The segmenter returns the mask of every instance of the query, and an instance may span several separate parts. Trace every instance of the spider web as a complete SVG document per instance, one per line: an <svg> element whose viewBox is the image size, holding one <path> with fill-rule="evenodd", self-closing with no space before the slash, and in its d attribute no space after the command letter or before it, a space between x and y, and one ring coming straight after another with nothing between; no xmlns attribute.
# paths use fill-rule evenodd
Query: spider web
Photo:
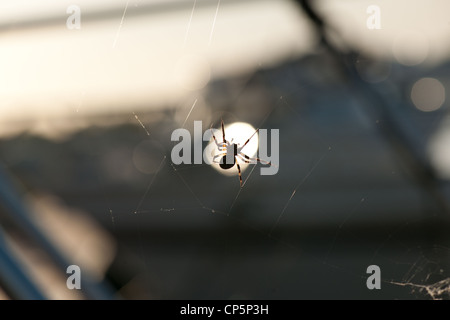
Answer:
<svg viewBox="0 0 450 320"><path fill-rule="evenodd" d="M133 214L141 216L158 215L160 220L186 220L190 222L183 226L177 221L175 230L192 228L197 232L205 234L201 242L189 232L178 240L192 243L192 259L211 260L203 272L220 279L205 284L202 277L193 270L187 272L186 277L194 277L203 290L186 289L187 296L175 294L169 297L194 297L299 298L317 297L336 298L338 292L349 290L338 297L359 298L362 292L367 298L417 298L448 299L448 248L437 244L442 243L440 236L430 235L420 227L429 220L422 216L423 211L435 210L413 185L376 133L376 121L370 125L361 113L352 118L356 103L348 92L339 98L350 100L348 113L336 113L347 126L345 134L365 132L360 140L350 142L335 134L323 124L317 131L317 122L329 120L314 117L317 111L299 107L293 101L304 94L303 87L282 95L273 95L266 110L252 116L259 127L280 128L280 172L273 176L262 176L258 174L259 165L253 165L243 172L244 185L240 189L237 176L225 177L205 165L173 165L166 149L160 156L162 160ZM381 267L383 288L379 293L366 288L366 268L373 263ZM257 291L240 277L249 275L246 264L253 266L251 272L263 279L257 265L266 263L270 268L263 268L265 276L275 280L259 285L264 291ZM228 103L240 106L239 102L260 75L241 82L237 96ZM186 107L187 116L182 123L192 125L196 111ZM234 250L251 255L258 263L227 250ZM170 188L172 196L162 200L162 188ZM237 111L230 107L213 121ZM388 182L375 178L389 171ZM220 261L231 269L225 270L214 261ZM194 270L197 264L191 261L185 263ZM388 196L390 192L396 193L397 202ZM369 181L354 179L364 174ZM351 162L352 156L359 156L358 163ZM374 153L384 153L374 159L370 159ZM372 185L380 185L388 190L380 190ZM385 206L393 212L383 213ZM419 234L418 241L410 233ZM244 228L245 236L238 234ZM234 243L243 237L246 241ZM301 287L290 285L289 280ZM278 87L277 94L284 90ZM225 278L232 284L226 285ZM246 118L245 114L236 118Z"/></svg>
<svg viewBox="0 0 450 320"><path fill-rule="evenodd" d="M300 77L293 71L307 61L301 61L298 66L293 62L274 70L258 72L249 78L233 80L232 98L223 103L228 107L223 110L212 102L225 84L220 81L212 84L204 99L208 101L208 93L213 96L209 102L215 112L212 122L224 117L247 119L260 127L280 128L280 172L274 176L259 176L257 164L243 173L244 186L240 189L235 177L226 177L216 174L204 181L194 173L210 169L202 165L175 166L166 158L168 170L191 200L190 206L171 208L171 214L188 209L205 214L208 220L218 216L239 228L247 228L254 238L237 246L247 246L249 241L262 246L274 246L286 255L281 260L293 269L299 266L303 277L294 272L288 274L293 282L306 283L305 290L293 289L280 274L276 267L266 273L275 279L271 294L252 291L249 295L238 292L229 296L262 297L275 297L279 290L284 291L282 297L337 297L337 293L349 288L348 297L386 298L417 298L448 299L449 286L448 250L445 232L432 223L439 210L413 181L411 173L404 169L378 131L379 120L361 111L361 101L352 91L340 90L334 79L327 79L327 85L312 82L306 76ZM242 103L258 88L271 90L264 100L269 101L258 113L241 112ZM369 291L365 285L367 267L373 264L380 265L382 272L383 291ZM318 92L322 90L331 91L331 97L327 98L305 92ZM313 274L314 285L304 278L307 273ZM189 110L183 124L192 120L192 109ZM263 263L272 264L273 258L268 254ZM233 228L225 233L224 238L233 237ZM333 108L331 101L338 101L339 109ZM235 275L221 270L231 280ZM328 289L317 290L317 284ZM215 292L214 297L225 297ZM242 268L239 259L236 264Z"/></svg>
<svg viewBox="0 0 450 320"><path fill-rule="evenodd" d="M316 56L256 73L250 76L213 82L207 90L195 94L180 106L168 112L131 112L125 125L88 129L76 134L64 143L47 141L31 137L19 137L3 143L3 155L13 171L19 172L37 189L50 188L71 206L82 208L91 213L114 234L120 246L136 258L118 256L119 263L138 266L131 279L122 286L137 282L149 292L145 297L185 299L227 298L274 299L319 298L448 299L449 253L445 227L433 222L439 211L399 163L378 133L378 122L358 110L362 108L352 92L336 87L336 81L312 83L307 72L300 77L295 69L323 63L324 56ZM193 132L193 121L202 120L207 131L211 123L220 123L221 118L227 123L243 121L260 128L280 130L280 163L277 175L265 176L259 174L260 164L250 166L242 173L244 184L241 189L237 175L226 176L206 164L175 164L171 162L172 130L183 127ZM381 290L370 290L366 287L367 267L374 264L381 267ZM21 162L23 151L39 147L39 151L28 158L30 162ZM56 159L70 168L52 165L48 159ZM318 93L323 90L330 93L327 97Z"/></svg>

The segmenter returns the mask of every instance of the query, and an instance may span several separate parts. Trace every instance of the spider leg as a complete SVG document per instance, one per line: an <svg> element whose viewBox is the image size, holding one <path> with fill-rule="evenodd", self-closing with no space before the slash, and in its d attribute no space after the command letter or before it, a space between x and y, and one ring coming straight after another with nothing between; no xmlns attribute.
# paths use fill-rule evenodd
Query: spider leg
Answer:
<svg viewBox="0 0 450 320"><path fill-rule="evenodd" d="M218 142L216 138L212 129L212 125L211 123L210 131L212 135L212 136L214 139L216 146L220 149L222 147L223 147L223 145L221 146Z"/></svg>
<svg viewBox="0 0 450 320"><path fill-rule="evenodd" d="M236 163L238 171L240 181L240 185L241 189L243 187L243 183L241 173L241 169L239 164L236 160Z"/></svg>
<svg viewBox="0 0 450 320"><path fill-rule="evenodd" d="M223 147L226 148L226 140L225 136L224 123L222 118L221 123L221 125L223 137Z"/></svg>
<svg viewBox="0 0 450 320"><path fill-rule="evenodd" d="M238 154L237 156L239 156L239 159L245 163L250 163L253 161L247 160L242 156Z"/></svg>
<svg viewBox="0 0 450 320"><path fill-rule="evenodd" d="M240 156L245 163L251 163L255 161L261 163L273 166L277 166L273 164L272 163L265 160L263 160L257 157L253 158L250 157L246 155L239 151L238 156Z"/></svg>
<svg viewBox="0 0 450 320"><path fill-rule="evenodd" d="M238 152L240 152L248 143L252 138L259 130L259 127L250 137L242 146L238 148Z"/></svg>
<svg viewBox="0 0 450 320"><path fill-rule="evenodd" d="M226 141L224 127L224 123L222 118L221 123L221 125L223 137L223 141Z"/></svg>
<svg viewBox="0 0 450 320"><path fill-rule="evenodd" d="M215 162L216 158L226 156L226 153L220 153L222 154L218 154L213 157L212 161L215 163L221 163L219 162Z"/></svg>

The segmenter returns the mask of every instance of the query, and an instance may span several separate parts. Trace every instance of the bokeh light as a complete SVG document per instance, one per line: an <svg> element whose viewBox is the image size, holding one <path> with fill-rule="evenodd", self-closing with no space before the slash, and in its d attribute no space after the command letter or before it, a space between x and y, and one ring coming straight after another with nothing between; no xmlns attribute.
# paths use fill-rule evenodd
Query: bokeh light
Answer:
<svg viewBox="0 0 450 320"><path fill-rule="evenodd" d="M450 179L450 117L447 116L440 127L437 131L432 137L429 144L429 153L431 162L433 166L436 170L440 177L444 179Z"/></svg>
<svg viewBox="0 0 450 320"><path fill-rule="evenodd" d="M358 73L363 80L370 83L377 83L381 82L385 80L389 77L391 70L390 63L384 61L368 59L363 57L359 57L355 65Z"/></svg>
<svg viewBox="0 0 450 320"><path fill-rule="evenodd" d="M412 88L411 93L411 99L414 104L416 108L422 111L427 112L435 111L441 107L445 100L445 89L441 82L434 78L422 78L415 83Z"/></svg>
<svg viewBox="0 0 450 320"><path fill-rule="evenodd" d="M427 38L423 33L415 32L403 32L397 36L394 40L393 45L393 53L396 60L400 63L406 66L412 66L420 64L425 61L428 56L429 52L429 42Z"/></svg>

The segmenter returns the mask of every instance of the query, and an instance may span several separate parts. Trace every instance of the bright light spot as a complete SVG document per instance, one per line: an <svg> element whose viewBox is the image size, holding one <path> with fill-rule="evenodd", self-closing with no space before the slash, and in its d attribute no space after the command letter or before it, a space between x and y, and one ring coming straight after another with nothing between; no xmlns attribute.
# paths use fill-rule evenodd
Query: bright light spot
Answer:
<svg viewBox="0 0 450 320"><path fill-rule="evenodd" d="M208 83L210 79L211 75L211 68L207 58L196 55L184 55L178 62L175 67L175 75L177 83L184 89L189 91L193 91L201 89L205 87Z"/></svg>
<svg viewBox="0 0 450 320"><path fill-rule="evenodd" d="M445 89L443 85L437 79L431 78L422 78L415 83L411 91L411 99L417 109L426 112L435 111L441 107L445 100Z"/></svg>
<svg viewBox="0 0 450 320"><path fill-rule="evenodd" d="M427 58L429 51L429 42L427 38L424 34L416 32L407 32L401 34L395 38L393 45L393 53L395 57L398 62L404 65L409 66L417 65L421 63Z"/></svg>
<svg viewBox="0 0 450 320"><path fill-rule="evenodd" d="M248 123L240 122L236 122L229 125L225 125L225 137L228 142L238 144L238 146L242 146L254 133L254 135L244 148L242 151L245 154L250 157L255 157L258 149L259 140L258 137L258 133L255 133L256 129ZM225 175L237 175L238 173L237 166L232 167L231 169L225 170L221 168L218 164L212 164L212 167L217 170L221 173ZM216 129L215 131L213 128L215 137L220 144L223 140L221 130ZM249 164L244 163L243 161L239 161L241 172L245 171ZM215 155L219 154L219 152L215 146L211 155L209 155L211 160ZM211 141L207 148L209 148L211 144L216 145L212 137ZM220 157L216 158L216 162L220 162ZM242 178L245 180L245 177Z"/></svg>

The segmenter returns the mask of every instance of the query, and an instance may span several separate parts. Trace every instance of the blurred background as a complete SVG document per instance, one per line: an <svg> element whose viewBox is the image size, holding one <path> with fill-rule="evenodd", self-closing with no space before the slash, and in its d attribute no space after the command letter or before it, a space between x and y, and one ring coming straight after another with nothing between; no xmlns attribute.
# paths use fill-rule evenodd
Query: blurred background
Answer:
<svg viewBox="0 0 450 320"><path fill-rule="evenodd" d="M0 12L0 298L7 299L450 299L450 244L449 229L450 125L448 93L450 89L450 5L449 1L281 0L194 0L38 1L2 1ZM243 167L244 185L241 189L236 171L227 176L217 165L172 163L172 131L182 127L193 133L194 121L202 121L204 130L219 126L222 118L226 125L241 122L256 128L280 130L278 174L260 175L261 164ZM66 268L73 264L81 267L81 290L68 290ZM366 284L370 264L381 268L381 290L369 290ZM228 132L227 139L248 139L237 132Z"/></svg>

